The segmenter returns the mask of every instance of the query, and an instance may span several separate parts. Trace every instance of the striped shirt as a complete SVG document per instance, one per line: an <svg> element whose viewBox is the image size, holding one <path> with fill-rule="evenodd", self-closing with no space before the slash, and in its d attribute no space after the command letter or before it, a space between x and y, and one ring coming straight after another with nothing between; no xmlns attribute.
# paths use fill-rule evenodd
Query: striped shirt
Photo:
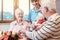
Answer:
<svg viewBox="0 0 60 40"><path fill-rule="evenodd" d="M33 40L60 40L60 15L57 13L54 14L48 18L48 20L43 24L42 28L36 31L30 32L27 31L26 34L26 36L32 39Z"/></svg>

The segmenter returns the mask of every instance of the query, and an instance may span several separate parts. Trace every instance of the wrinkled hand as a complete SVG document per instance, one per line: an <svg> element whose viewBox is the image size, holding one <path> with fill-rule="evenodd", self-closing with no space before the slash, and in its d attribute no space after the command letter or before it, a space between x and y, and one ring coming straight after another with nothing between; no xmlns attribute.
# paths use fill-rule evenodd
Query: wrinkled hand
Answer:
<svg viewBox="0 0 60 40"><path fill-rule="evenodd" d="M34 30L36 31L40 29L40 27L36 27Z"/></svg>
<svg viewBox="0 0 60 40"><path fill-rule="evenodd" d="M39 26L34 27L35 32L36 31L39 30L42 26L42 24L37 25Z"/></svg>

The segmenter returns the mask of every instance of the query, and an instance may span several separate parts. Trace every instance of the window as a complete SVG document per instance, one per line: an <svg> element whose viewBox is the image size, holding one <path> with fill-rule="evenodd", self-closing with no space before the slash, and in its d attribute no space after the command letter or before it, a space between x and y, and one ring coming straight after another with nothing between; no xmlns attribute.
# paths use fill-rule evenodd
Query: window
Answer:
<svg viewBox="0 0 60 40"><path fill-rule="evenodd" d="M2 12L1 8L1 4L2 4L1 0L0 1L0 21L2 19L1 14L1 10Z"/></svg>
<svg viewBox="0 0 60 40"><path fill-rule="evenodd" d="M28 0L0 0L0 23L3 22L4 23L8 23L14 20L15 20L15 16L14 12L15 14L15 9L19 7L20 8L24 11L24 19L29 18L27 16L29 13L30 5L30 1Z"/></svg>
<svg viewBox="0 0 60 40"><path fill-rule="evenodd" d="M19 0L19 8L23 10L24 12L24 18L22 19L27 20L28 18L28 16L30 7L29 7L30 5L30 1L28 0Z"/></svg>
<svg viewBox="0 0 60 40"><path fill-rule="evenodd" d="M30 9L34 8L33 7L32 2L31 4L31 0L30 1Z"/></svg>
<svg viewBox="0 0 60 40"><path fill-rule="evenodd" d="M3 0L3 20L14 20L14 0Z"/></svg>
<svg viewBox="0 0 60 40"><path fill-rule="evenodd" d="M4 23L8 23L14 20L15 19L14 14L14 12L17 7L16 2L17 4L17 0L0 0L0 23L3 22Z"/></svg>

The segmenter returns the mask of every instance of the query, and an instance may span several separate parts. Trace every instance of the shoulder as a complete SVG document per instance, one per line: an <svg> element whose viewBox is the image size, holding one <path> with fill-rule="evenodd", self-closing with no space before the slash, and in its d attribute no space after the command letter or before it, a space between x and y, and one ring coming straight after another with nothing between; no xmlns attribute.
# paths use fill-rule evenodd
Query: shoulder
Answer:
<svg viewBox="0 0 60 40"><path fill-rule="evenodd" d="M29 10L31 11L30 12L34 11L34 8L33 8Z"/></svg>
<svg viewBox="0 0 60 40"><path fill-rule="evenodd" d="M10 23L10 25L14 25L18 22L16 21L14 21Z"/></svg>
<svg viewBox="0 0 60 40"><path fill-rule="evenodd" d="M31 22L27 20L23 20L23 22L31 23Z"/></svg>
<svg viewBox="0 0 60 40"><path fill-rule="evenodd" d="M49 19L48 21L52 22L57 24L58 23L60 22L60 15L58 13L56 14Z"/></svg>
<svg viewBox="0 0 60 40"><path fill-rule="evenodd" d="M31 22L27 20L23 20L24 23L27 24L31 24Z"/></svg>

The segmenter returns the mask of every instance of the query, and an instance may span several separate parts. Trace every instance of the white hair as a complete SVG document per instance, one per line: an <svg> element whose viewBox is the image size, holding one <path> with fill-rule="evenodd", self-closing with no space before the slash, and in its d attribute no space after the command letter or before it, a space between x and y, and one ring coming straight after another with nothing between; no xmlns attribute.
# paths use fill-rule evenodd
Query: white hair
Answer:
<svg viewBox="0 0 60 40"><path fill-rule="evenodd" d="M49 0L49 2L47 6L50 11L52 9L56 11L56 5L55 0Z"/></svg>
<svg viewBox="0 0 60 40"><path fill-rule="evenodd" d="M44 5L41 7L48 7L49 10L53 9L56 10L56 2L55 4L56 0L44 0L46 1L42 0L44 1L42 5Z"/></svg>
<svg viewBox="0 0 60 40"><path fill-rule="evenodd" d="M23 14L23 10L19 8L18 7L15 11L15 15L19 14L21 11Z"/></svg>

